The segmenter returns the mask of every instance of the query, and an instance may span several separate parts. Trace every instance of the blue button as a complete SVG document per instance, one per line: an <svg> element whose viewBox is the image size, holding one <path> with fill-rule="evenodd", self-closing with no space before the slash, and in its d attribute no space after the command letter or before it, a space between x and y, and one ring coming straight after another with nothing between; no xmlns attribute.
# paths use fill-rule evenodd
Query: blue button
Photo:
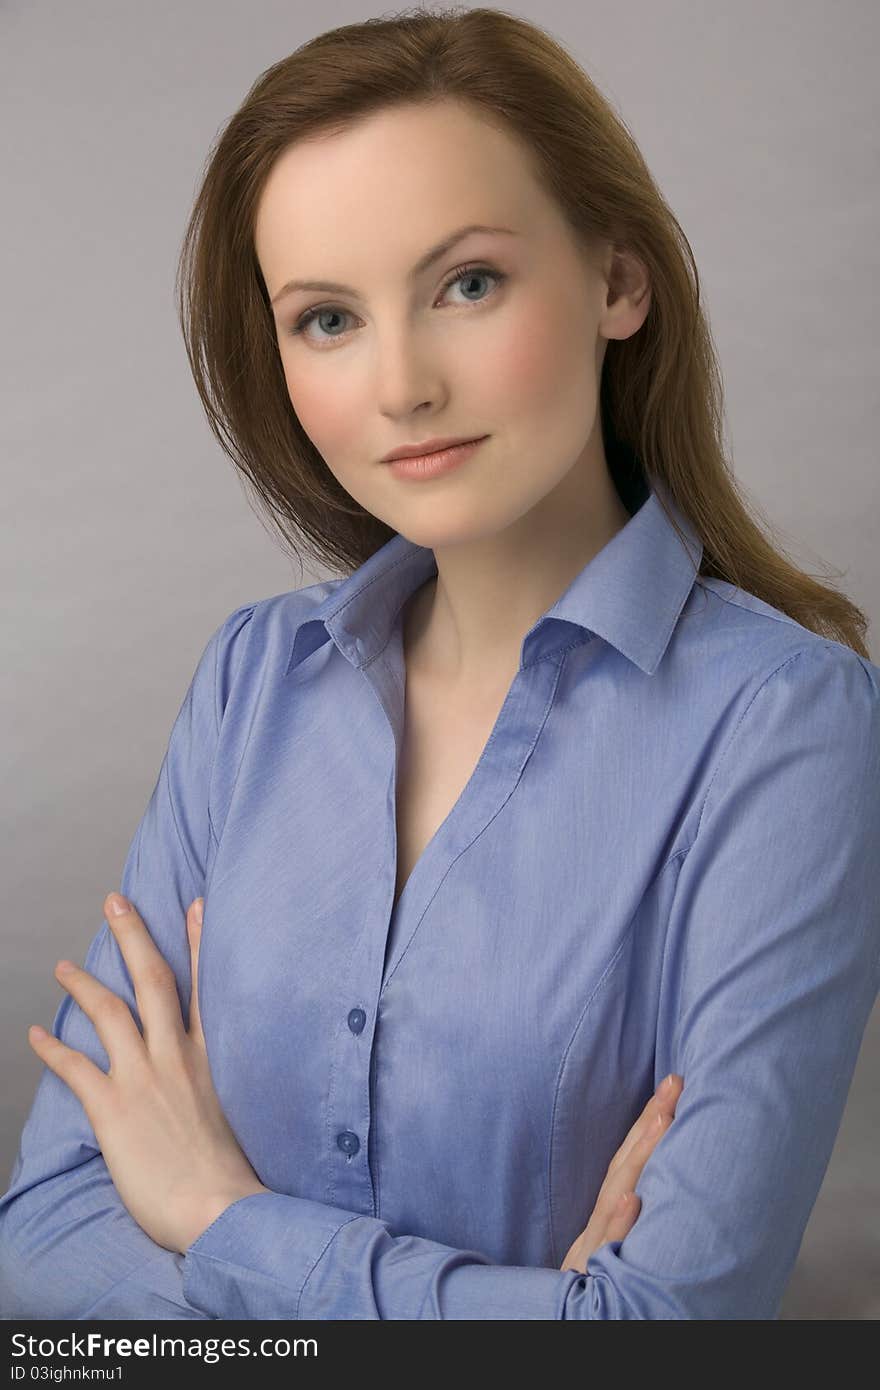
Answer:
<svg viewBox="0 0 880 1390"><path fill-rule="evenodd" d="M360 1148L360 1144L357 1135L350 1131L343 1131L337 1135L337 1143L339 1148L348 1155L356 1154Z"/></svg>
<svg viewBox="0 0 880 1390"><path fill-rule="evenodd" d="M359 1008L352 1008L348 1015L348 1025L353 1033L358 1034L362 1031L365 1025L366 1015L363 1009Z"/></svg>

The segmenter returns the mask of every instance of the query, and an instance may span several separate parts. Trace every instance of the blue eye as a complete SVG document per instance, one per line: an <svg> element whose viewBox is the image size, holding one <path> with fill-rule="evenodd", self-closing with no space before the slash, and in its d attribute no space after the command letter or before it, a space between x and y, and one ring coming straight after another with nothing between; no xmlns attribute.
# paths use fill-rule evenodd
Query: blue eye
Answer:
<svg viewBox="0 0 880 1390"><path fill-rule="evenodd" d="M291 335L303 334L305 330L311 322L321 316L328 314L340 314L345 315L345 311L339 309L335 306L327 306L308 310L299 318L294 326L289 330Z"/></svg>
<svg viewBox="0 0 880 1390"><path fill-rule="evenodd" d="M491 277L499 285L507 278L506 274L483 264L471 263L456 268L445 281L442 290L442 294L458 282L467 278L478 278ZM325 315L349 316L347 311L333 304L316 307L305 311L288 331L291 336L303 335L313 320ZM345 334L336 333L323 338L324 344L340 340ZM482 299L467 301L476 305L482 304L488 296ZM318 339L310 338L311 342L317 344Z"/></svg>

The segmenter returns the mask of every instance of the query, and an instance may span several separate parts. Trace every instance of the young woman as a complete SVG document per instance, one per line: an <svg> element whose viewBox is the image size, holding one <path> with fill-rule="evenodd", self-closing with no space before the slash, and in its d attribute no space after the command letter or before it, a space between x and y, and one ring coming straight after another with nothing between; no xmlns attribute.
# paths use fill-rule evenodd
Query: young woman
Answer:
<svg viewBox="0 0 880 1390"><path fill-rule="evenodd" d="M478 9L359 23L321 35L261 75L213 149L181 257L181 315L194 378L214 430L285 539L341 575L238 607L212 635L197 666L121 878L129 909L107 915L46 1036L30 1040L46 1065L0 1214L5 1315L52 1318L775 1318L839 1128L880 967L880 674L864 647L865 618L844 595L795 569L748 514L720 445L720 385L689 246L624 127L572 58L540 29L500 11Z"/></svg>

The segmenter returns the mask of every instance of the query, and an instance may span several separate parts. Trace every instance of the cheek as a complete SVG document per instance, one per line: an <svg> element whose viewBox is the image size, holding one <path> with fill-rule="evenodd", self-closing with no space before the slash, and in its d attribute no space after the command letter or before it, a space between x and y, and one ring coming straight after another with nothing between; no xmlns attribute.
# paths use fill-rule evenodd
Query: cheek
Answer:
<svg viewBox="0 0 880 1390"><path fill-rule="evenodd" d="M344 454L347 442L357 433L358 422L363 420L363 403L347 402L345 392L340 386L340 373L335 376L327 370L310 372L307 365L298 364L295 374L288 364L284 367L289 398L303 429L321 453L332 458Z"/></svg>
<svg viewBox="0 0 880 1390"><path fill-rule="evenodd" d="M497 401L506 403L512 416L536 412L545 415L553 412L568 394L578 352L583 358L585 343L575 344L572 332L559 332L566 319L544 307L538 312L532 312L517 324L507 324L483 359L482 377L495 389Z"/></svg>
<svg viewBox="0 0 880 1390"><path fill-rule="evenodd" d="M310 372L308 363L298 364L295 374L286 366L285 373L289 398L303 429L343 489L369 511L375 511L373 471L364 468L364 421L369 415L367 404L357 390L346 386L345 372L333 371L332 364L317 363L315 372Z"/></svg>

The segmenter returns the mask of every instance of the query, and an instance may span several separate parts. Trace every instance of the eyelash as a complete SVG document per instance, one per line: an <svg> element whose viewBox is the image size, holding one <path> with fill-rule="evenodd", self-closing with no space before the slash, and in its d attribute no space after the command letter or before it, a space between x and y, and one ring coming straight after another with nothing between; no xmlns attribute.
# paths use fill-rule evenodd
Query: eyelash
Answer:
<svg viewBox="0 0 880 1390"><path fill-rule="evenodd" d="M441 288L441 296L458 281L469 275L482 274L492 277L499 285L507 279L507 274L496 270L485 264L473 262L461 265L451 272ZM348 312L333 304L323 304L305 311L288 330L289 336L301 335L315 317L332 309L344 314ZM343 333L325 338L324 343L338 342L347 336ZM474 307L478 307L487 300L473 301ZM316 340L310 340L314 345ZM492 298L491 294L485 298Z"/></svg>

